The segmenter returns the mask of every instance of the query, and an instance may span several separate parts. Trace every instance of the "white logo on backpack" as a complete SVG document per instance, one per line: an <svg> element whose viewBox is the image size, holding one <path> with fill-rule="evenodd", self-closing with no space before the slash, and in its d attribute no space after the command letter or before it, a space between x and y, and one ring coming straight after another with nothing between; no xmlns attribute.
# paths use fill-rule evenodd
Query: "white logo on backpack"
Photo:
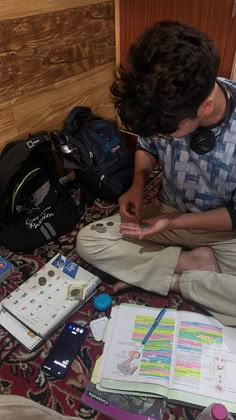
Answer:
<svg viewBox="0 0 236 420"><path fill-rule="evenodd" d="M40 215L32 219L28 218L27 220L26 218L26 226L30 228L31 229L38 229L46 219L48 219L54 216L56 214L48 211L51 209L51 206L49 206L45 208Z"/></svg>

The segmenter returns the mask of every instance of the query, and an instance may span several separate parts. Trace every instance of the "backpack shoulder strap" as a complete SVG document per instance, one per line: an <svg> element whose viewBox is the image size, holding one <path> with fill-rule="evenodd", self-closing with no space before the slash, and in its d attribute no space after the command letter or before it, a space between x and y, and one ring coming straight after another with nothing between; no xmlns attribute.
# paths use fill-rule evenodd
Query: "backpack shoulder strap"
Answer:
<svg viewBox="0 0 236 420"><path fill-rule="evenodd" d="M30 156L33 151L40 145L50 141L50 138L46 132L41 132L34 135L29 135L26 140L20 140L11 142L6 145L3 150L0 156L0 196L4 193L8 183L12 178L19 170L21 166Z"/></svg>
<svg viewBox="0 0 236 420"><path fill-rule="evenodd" d="M91 108L87 107L84 107L80 106L82 107L77 107L73 108L67 116L64 122L63 129L63 134L66 135L72 135L77 132L81 125L90 121L98 118L93 115Z"/></svg>

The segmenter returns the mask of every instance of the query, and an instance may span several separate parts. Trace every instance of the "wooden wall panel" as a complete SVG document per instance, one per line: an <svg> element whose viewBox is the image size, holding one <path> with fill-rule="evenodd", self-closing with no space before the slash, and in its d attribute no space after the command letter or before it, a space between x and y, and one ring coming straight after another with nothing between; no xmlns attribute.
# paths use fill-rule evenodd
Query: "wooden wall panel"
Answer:
<svg viewBox="0 0 236 420"><path fill-rule="evenodd" d="M0 136L1 134L0 141L0 147L5 138L7 140L12 138L16 138L18 133L15 123L13 112L13 110L10 102L6 102L8 103L4 103L0 104Z"/></svg>
<svg viewBox="0 0 236 420"><path fill-rule="evenodd" d="M15 19L0 20L0 71L1 75L0 94L0 150L7 141L16 138L21 138L30 132L53 129L60 126L65 116L73 106L86 104L105 117L114 118L115 114L110 98L109 89L113 76L115 60L114 21L114 8L112 0L96 2L89 0L79 1L66 0L59 2L65 9L57 11L58 1L41 1L31 0L31 9L35 6L34 11L43 10L48 2L49 12L20 17ZM1 19L1 14L6 12L6 5L13 7L14 2L0 0ZM28 1L23 2L22 9ZM76 3L78 7L70 8Z"/></svg>
<svg viewBox="0 0 236 420"><path fill-rule="evenodd" d="M58 82L47 87L12 100L0 105L0 117L1 149L10 139L19 138L23 138L29 133L34 133L41 130L53 130L61 127L64 118L68 111L75 106L90 106L97 115L110 119L114 118L115 114L113 106L110 100L109 85L111 84L115 68L113 62L76 76L72 77L62 82Z"/></svg>
<svg viewBox="0 0 236 420"><path fill-rule="evenodd" d="M24 16L29 16L36 15L42 13L47 13L53 11L61 10L65 10L70 8L81 7L85 6L99 3L99 0L37 0L39 1L31 0L1 0L0 5L1 5L0 12L0 20L12 19Z"/></svg>
<svg viewBox="0 0 236 420"><path fill-rule="evenodd" d="M231 74L231 79L236 82L236 52L235 54L234 61Z"/></svg>
<svg viewBox="0 0 236 420"><path fill-rule="evenodd" d="M112 4L108 3L65 11L38 15L9 21L0 22L0 38L2 42L0 49L0 69L2 76L1 80L0 93L1 100L24 94L33 90L36 84L38 88L48 85L114 60L114 25Z"/></svg>
<svg viewBox="0 0 236 420"><path fill-rule="evenodd" d="M143 31L147 27L161 20L175 20L192 25L209 34L219 49L221 56L222 62L219 74L228 77L230 76L236 48L236 16L232 17L233 13L234 0L115 0L119 3L120 27L120 48L121 62L125 64L128 49L131 44Z"/></svg>

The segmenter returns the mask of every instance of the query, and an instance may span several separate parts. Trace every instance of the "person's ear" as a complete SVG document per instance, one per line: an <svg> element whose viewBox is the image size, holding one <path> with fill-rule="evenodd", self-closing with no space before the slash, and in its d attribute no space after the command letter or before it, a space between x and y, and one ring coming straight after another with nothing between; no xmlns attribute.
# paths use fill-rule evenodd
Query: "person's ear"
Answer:
<svg viewBox="0 0 236 420"><path fill-rule="evenodd" d="M212 113L214 106L214 102L212 97L210 96L209 95L199 107L198 109L197 116L202 119L204 117L208 116Z"/></svg>

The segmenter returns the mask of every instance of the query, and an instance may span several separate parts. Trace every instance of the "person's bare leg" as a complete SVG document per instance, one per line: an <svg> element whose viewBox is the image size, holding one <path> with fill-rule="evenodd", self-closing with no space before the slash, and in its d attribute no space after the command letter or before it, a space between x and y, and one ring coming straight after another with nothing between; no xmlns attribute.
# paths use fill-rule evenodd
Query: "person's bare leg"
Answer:
<svg viewBox="0 0 236 420"><path fill-rule="evenodd" d="M200 247L194 249L190 251L181 251L178 262L175 269L175 273L180 274L184 271L195 270L201 271L205 271L220 272L220 269L217 262L216 258L212 249L208 247Z"/></svg>
<svg viewBox="0 0 236 420"><path fill-rule="evenodd" d="M180 275L184 271L197 270L201 271L205 271L220 272L220 269L217 262L216 258L212 249L208 247L200 247L194 249L190 251L181 251L179 259L177 265L175 269L175 273ZM131 287L131 285L121 281L118 281L113 287L113 292L117 292L126 288ZM180 289L179 282L180 276L177 276L176 282L170 290L180 294Z"/></svg>

